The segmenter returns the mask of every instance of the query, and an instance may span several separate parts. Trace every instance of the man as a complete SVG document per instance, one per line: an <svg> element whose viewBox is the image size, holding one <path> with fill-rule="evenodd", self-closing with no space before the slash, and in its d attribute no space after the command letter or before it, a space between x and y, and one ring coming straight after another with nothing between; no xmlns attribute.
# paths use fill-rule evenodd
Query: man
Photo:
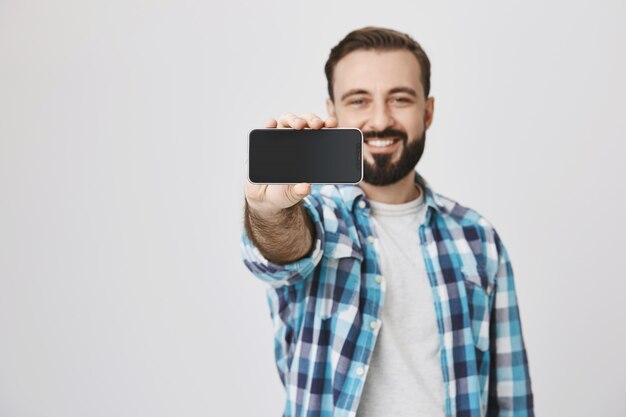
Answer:
<svg viewBox="0 0 626 417"><path fill-rule="evenodd" d="M533 399L511 267L505 247L493 227L478 213L434 192L414 169L424 150L425 133L433 121L434 98L430 96L430 61L418 43L406 35L389 29L367 27L348 34L331 52L326 67L329 95L326 121L313 114L298 116L289 113L267 123L268 128L316 129L339 126L360 128L364 134L364 180L358 185L245 185L246 201L242 253L245 265L259 278L268 284L268 299L275 330L275 360L287 394L284 416L534 416Z"/></svg>

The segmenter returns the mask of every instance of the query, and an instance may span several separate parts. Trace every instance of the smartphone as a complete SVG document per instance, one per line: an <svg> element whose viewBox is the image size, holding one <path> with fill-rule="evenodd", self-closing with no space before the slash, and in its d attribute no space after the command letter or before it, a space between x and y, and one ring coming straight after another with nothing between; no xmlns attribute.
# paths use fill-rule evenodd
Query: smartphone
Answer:
<svg viewBox="0 0 626 417"><path fill-rule="evenodd" d="M315 184L356 184L363 179L363 136L361 130L354 128L331 128L298 130L273 128L274 129L255 129L250 132L248 142L248 178L250 182L260 184L292 184L304 182Z"/></svg>

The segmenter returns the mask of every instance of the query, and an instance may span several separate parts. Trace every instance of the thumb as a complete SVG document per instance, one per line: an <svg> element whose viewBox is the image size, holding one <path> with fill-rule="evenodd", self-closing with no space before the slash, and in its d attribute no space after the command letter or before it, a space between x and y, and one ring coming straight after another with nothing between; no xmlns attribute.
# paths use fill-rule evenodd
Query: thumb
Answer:
<svg viewBox="0 0 626 417"><path fill-rule="evenodd" d="M294 192L299 196L303 198L310 193L311 189L311 185L308 183L299 183L294 186Z"/></svg>

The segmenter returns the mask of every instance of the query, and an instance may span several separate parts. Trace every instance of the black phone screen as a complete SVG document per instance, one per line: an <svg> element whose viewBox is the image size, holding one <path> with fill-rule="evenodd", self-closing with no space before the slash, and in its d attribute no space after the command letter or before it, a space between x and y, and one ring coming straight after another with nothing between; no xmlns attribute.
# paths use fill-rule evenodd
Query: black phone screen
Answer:
<svg viewBox="0 0 626 417"><path fill-rule="evenodd" d="M362 158L363 138L361 130L353 128L327 128L318 130L308 129L299 130L289 129L255 129L250 132L248 147L248 174L250 182L264 184L270 183L289 184L304 182L313 183L357 183L361 181L363 166Z"/></svg>

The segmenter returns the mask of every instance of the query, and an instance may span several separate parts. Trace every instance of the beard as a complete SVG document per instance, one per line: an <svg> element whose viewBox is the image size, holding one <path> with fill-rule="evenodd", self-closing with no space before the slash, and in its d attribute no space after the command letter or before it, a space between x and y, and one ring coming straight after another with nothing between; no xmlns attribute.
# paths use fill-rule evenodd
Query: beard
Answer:
<svg viewBox="0 0 626 417"><path fill-rule="evenodd" d="M409 143L407 133L403 131L394 129L386 129L380 132L372 131L363 133L364 139L375 138L383 139L386 138L399 138L402 142L402 148L400 158L395 162L391 163L392 154L371 154L374 160L374 164L364 160L364 166L363 181L373 185L382 186L392 184L397 182L408 175L414 169L421 158L425 145L425 139L426 131L419 137Z"/></svg>

